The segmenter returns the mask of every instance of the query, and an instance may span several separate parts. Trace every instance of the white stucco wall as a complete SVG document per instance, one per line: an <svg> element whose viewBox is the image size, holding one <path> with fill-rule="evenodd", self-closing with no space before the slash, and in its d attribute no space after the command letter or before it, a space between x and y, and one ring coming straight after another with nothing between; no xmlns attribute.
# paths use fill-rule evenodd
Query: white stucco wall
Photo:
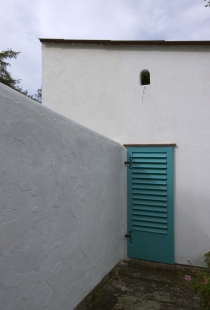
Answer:
<svg viewBox="0 0 210 310"><path fill-rule="evenodd" d="M122 143L176 143L175 157L175 263L188 264L189 259L194 265L203 265L204 258L203 254L210 250L210 228L209 224L210 192L210 165L209 160L210 142L210 47L193 46L161 47L97 46L60 44L43 44L43 104L64 115L68 116L82 124ZM151 76L151 85L141 86L139 82L139 76L142 69L149 69Z"/></svg>
<svg viewBox="0 0 210 310"><path fill-rule="evenodd" d="M126 222L126 169L124 163L126 152L121 145L90 130L56 113L11 89L1 84L0 86L0 219L0 309L5 310L33 309L46 310L69 310L74 308L94 287L124 256Z"/></svg>

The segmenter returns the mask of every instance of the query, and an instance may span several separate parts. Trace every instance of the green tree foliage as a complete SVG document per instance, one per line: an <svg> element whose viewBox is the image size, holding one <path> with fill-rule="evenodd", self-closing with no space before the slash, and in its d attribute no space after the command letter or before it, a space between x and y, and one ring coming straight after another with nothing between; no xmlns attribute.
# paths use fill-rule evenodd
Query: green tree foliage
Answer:
<svg viewBox="0 0 210 310"><path fill-rule="evenodd" d="M210 0L206 2L208 3L205 4L205 7L210 7ZM203 0L205 1L207 0Z"/></svg>
<svg viewBox="0 0 210 310"><path fill-rule="evenodd" d="M14 89L15 89L19 86L16 86L19 84L20 80L16 80L12 78L11 74L8 72L7 67L11 65L5 60L15 58L15 60L20 52L15 52L10 49L6 50L8 51L4 51L0 52L0 82Z"/></svg>
<svg viewBox="0 0 210 310"><path fill-rule="evenodd" d="M35 94L35 100L36 100L40 103L42 103L42 88L41 88L37 90L37 94Z"/></svg>
<svg viewBox="0 0 210 310"><path fill-rule="evenodd" d="M42 102L42 90L41 88L36 91L38 92L34 95L29 95L27 90L25 91L23 91L21 87L18 86L19 82L20 84L20 79L14 80L16 79L13 79L10 72L8 72L8 66L10 66L10 63L6 60L11 59L16 59L20 52L16 52L11 49L8 49L8 50L0 52L0 83L2 83L25 95L34 100L40 103Z"/></svg>
<svg viewBox="0 0 210 310"><path fill-rule="evenodd" d="M27 95L27 96L36 101L40 103L42 103L42 88L38 89L36 94L34 95Z"/></svg>

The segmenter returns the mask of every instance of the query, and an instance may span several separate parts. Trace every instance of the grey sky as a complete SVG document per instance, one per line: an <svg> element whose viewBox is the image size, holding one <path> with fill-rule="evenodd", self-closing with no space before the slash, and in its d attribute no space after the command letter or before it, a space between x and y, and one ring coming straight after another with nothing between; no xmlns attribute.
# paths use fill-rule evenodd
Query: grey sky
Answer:
<svg viewBox="0 0 210 310"><path fill-rule="evenodd" d="M1 0L0 5L0 51L11 48L15 51L20 51L21 53L16 60L11 61L11 66L9 70L16 79L20 78L22 90L28 90L30 94L34 94L41 85L41 44L37 38L92 39L131 40L149 40L153 39L174 40L210 40L210 7L206 8L204 0L89 0Z"/></svg>

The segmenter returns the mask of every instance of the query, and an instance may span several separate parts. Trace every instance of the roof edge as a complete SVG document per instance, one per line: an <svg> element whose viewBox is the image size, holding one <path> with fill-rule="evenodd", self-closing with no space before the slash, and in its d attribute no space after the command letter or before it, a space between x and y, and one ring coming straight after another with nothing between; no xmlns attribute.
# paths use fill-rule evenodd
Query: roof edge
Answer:
<svg viewBox="0 0 210 310"><path fill-rule="evenodd" d="M149 46L153 45L170 46L197 46L195 45L204 46L210 46L210 40L202 41L175 41L155 40L97 40L77 39L55 39L39 38L40 42L43 43L49 43L70 44L78 44L99 45L144 45Z"/></svg>

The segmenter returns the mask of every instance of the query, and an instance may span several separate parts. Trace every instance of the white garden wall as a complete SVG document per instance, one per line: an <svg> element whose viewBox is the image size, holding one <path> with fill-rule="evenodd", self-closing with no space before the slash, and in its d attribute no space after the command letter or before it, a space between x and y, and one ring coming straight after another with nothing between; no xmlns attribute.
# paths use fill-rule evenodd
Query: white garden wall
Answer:
<svg viewBox="0 0 210 310"><path fill-rule="evenodd" d="M0 309L5 310L35 309L44 310L69 310L74 308L124 256L126 225L126 215L125 211L126 203L126 169L124 163L126 152L122 146L64 117L57 114L28 98L5 86L0 83L0 170L1 174L0 183Z"/></svg>
<svg viewBox="0 0 210 310"><path fill-rule="evenodd" d="M108 45L66 44L43 43L43 104L62 114L72 118L80 123L124 144L140 143L176 143L175 156L175 202L174 206L175 214L175 263L188 264L188 260L197 265L203 265L204 259L203 254L210 250L210 212L210 164L209 160L210 144L210 46L204 46L143 46L134 46L124 45L112 46ZM149 69L151 76L151 84L147 86L140 86L139 76L142 69Z"/></svg>

